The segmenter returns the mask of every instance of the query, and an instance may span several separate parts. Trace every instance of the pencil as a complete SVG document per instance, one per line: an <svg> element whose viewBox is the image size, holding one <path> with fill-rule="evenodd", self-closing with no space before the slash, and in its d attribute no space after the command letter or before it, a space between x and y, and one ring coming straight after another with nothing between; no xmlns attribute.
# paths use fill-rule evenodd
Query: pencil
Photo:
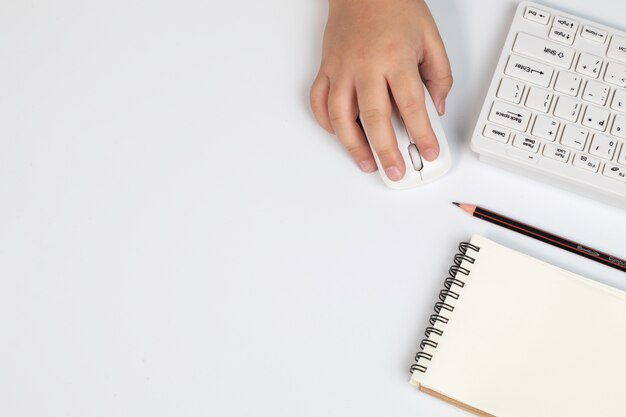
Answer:
<svg viewBox="0 0 626 417"><path fill-rule="evenodd" d="M545 231L477 206L473 205L454 202L453 204L457 206L472 216L497 225L554 246L617 269L626 273L626 260L611 255Z"/></svg>

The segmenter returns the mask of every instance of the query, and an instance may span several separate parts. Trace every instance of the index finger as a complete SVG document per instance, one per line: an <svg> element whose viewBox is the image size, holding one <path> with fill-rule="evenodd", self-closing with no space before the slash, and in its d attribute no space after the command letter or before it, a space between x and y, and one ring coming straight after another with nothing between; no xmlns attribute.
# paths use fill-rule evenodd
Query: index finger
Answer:
<svg viewBox="0 0 626 417"><path fill-rule="evenodd" d="M392 108L386 80L381 76L380 78L372 77L357 81L357 97L360 114L369 140L388 178L393 181L400 181L405 176L405 164L398 147L391 120L391 114Z"/></svg>
<svg viewBox="0 0 626 417"><path fill-rule="evenodd" d="M433 161L439 156L439 143L431 125L425 102L425 90L416 64L414 68L402 70L388 76L388 82L400 114L410 134L422 157L428 161Z"/></svg>

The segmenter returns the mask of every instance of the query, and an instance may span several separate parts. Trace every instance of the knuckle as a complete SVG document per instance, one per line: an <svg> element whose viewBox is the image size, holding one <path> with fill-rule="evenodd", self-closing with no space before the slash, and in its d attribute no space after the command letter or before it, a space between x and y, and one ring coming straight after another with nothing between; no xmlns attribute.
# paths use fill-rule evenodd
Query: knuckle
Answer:
<svg viewBox="0 0 626 417"><path fill-rule="evenodd" d="M360 113L365 123L371 123L369 124L379 123L385 119L386 113L382 109L378 108L369 108Z"/></svg>
<svg viewBox="0 0 626 417"><path fill-rule="evenodd" d="M391 55L395 55L398 51L404 47L404 43L399 41L396 39L389 39L383 42L383 50L386 54Z"/></svg>
<svg viewBox="0 0 626 417"><path fill-rule="evenodd" d="M359 156L367 152L367 148L365 146L353 144L345 144L344 146L347 151L353 156Z"/></svg>
<svg viewBox="0 0 626 417"><path fill-rule="evenodd" d="M339 123L346 119L346 113L342 108L341 106L336 103L335 103L330 102L328 108L328 116L329 120L333 123Z"/></svg>
<svg viewBox="0 0 626 417"><path fill-rule="evenodd" d="M331 123L332 124L336 124L341 122L344 120L344 116L341 113L333 111L329 111L329 120Z"/></svg>
<svg viewBox="0 0 626 417"><path fill-rule="evenodd" d="M333 123L337 123L341 122L347 118L347 112L342 102L335 97L330 99L328 105L328 110L329 120Z"/></svg>
<svg viewBox="0 0 626 417"><path fill-rule="evenodd" d="M407 53L406 43L397 37L391 37L383 35L381 39L378 39L372 42L360 42L352 46L349 56L351 61L355 61L361 64L365 64L378 67L381 66L381 58L388 62L398 60Z"/></svg>
<svg viewBox="0 0 626 417"><path fill-rule="evenodd" d="M399 57L403 56L407 52L413 47L407 43L405 37L401 34L395 31L385 31L376 42L377 46L381 52L385 53L389 56L394 56Z"/></svg>
<svg viewBox="0 0 626 417"><path fill-rule="evenodd" d="M395 154L397 152L397 148L394 146L390 144L382 144L384 145L376 146L375 150L380 159L384 160L388 160L392 158Z"/></svg>
<svg viewBox="0 0 626 417"><path fill-rule="evenodd" d="M441 82L442 82L443 85L449 88L452 87L452 86L454 82L454 78L453 78L452 74L447 74L449 75L444 76Z"/></svg>
<svg viewBox="0 0 626 417"><path fill-rule="evenodd" d="M398 105L402 113L406 116L411 116L416 114L423 110L425 103L422 97L421 101L418 97L411 97L406 99L400 103Z"/></svg>
<svg viewBox="0 0 626 417"><path fill-rule="evenodd" d="M418 147L434 146L438 146L438 143L436 138L433 132L422 132L413 136L413 138L415 142Z"/></svg>
<svg viewBox="0 0 626 417"><path fill-rule="evenodd" d="M434 84L437 86L449 89L452 87L454 80L452 74L447 74L432 80L429 82Z"/></svg>

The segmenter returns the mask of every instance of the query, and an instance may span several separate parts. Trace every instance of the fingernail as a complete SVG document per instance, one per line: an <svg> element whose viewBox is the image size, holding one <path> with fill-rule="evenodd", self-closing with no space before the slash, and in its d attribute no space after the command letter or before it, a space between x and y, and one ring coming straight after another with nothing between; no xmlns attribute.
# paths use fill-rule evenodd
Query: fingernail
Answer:
<svg viewBox="0 0 626 417"><path fill-rule="evenodd" d="M372 161L368 160L363 160L358 164L361 170L366 173L371 173L375 171L376 170L376 166Z"/></svg>
<svg viewBox="0 0 626 417"><path fill-rule="evenodd" d="M443 116L445 114L446 106L446 101L445 99L441 101L437 107L437 109L439 116Z"/></svg>
<svg viewBox="0 0 626 417"><path fill-rule="evenodd" d="M434 161L438 156L438 151L432 148L429 148L424 151L422 155L427 161Z"/></svg>
<svg viewBox="0 0 626 417"><path fill-rule="evenodd" d="M396 167L392 166L387 168L386 169L385 171L388 178L393 181L397 181L401 179L402 177L401 171Z"/></svg>

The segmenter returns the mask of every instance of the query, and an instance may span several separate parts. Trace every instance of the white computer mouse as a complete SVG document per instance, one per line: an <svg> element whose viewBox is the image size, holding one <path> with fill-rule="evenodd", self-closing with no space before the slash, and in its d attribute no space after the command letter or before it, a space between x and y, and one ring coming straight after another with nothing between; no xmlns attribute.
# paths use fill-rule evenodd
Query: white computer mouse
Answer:
<svg viewBox="0 0 626 417"><path fill-rule="evenodd" d="M426 108L430 118L431 125L439 143L440 153L438 157L435 161L429 162L422 158L413 140L407 130L403 122L395 105L392 114L392 123L398 143L398 147L402 155L405 162L406 170L405 176L399 181L392 181L387 177L375 152L373 151L375 159L379 169L379 172L385 184L390 188L397 190L402 190L409 189L432 182L440 178L448 172L451 167L451 158L450 151L446 137L442 127L440 119L432 99L424 87ZM365 127L361 120L364 132L369 141Z"/></svg>

